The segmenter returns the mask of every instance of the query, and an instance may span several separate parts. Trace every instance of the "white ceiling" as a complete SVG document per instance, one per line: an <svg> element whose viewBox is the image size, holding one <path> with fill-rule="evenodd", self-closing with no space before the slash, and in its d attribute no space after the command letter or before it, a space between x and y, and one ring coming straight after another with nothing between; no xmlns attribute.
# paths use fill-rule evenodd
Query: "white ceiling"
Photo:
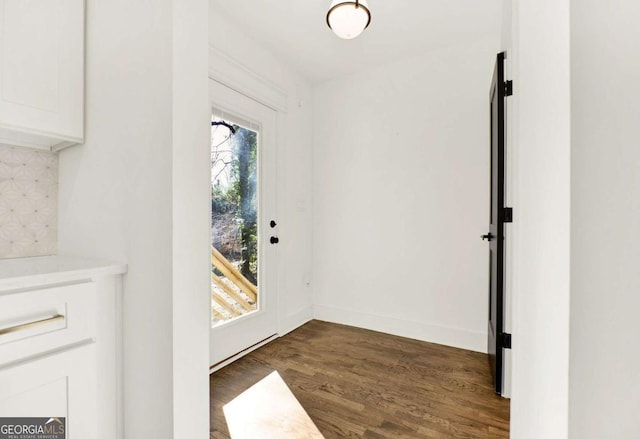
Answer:
<svg viewBox="0 0 640 439"><path fill-rule="evenodd" d="M499 38L501 18L501 0L368 0L372 16L371 26L355 40L342 40L335 36L327 26L324 20L331 0L210 0L210 6L217 9L247 34L267 47L277 56L314 82L325 80L411 55L442 47L474 41L484 38Z"/></svg>

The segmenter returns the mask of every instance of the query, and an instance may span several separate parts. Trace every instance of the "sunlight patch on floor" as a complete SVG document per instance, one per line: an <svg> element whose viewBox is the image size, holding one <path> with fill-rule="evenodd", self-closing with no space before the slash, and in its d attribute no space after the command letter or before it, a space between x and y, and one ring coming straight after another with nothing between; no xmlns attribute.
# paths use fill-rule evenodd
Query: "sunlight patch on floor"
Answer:
<svg viewBox="0 0 640 439"><path fill-rule="evenodd" d="M231 437L235 439L325 439L281 377L278 372L275 371L248 389L224 406L223 409Z"/></svg>

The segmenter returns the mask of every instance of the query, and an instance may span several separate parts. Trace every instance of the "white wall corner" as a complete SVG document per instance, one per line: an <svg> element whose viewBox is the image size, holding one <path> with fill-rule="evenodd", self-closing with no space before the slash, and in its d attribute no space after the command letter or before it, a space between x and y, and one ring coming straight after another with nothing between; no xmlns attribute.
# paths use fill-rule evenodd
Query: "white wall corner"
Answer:
<svg viewBox="0 0 640 439"><path fill-rule="evenodd" d="M172 166L171 170L172 196L172 312L173 438L204 438L209 436L209 338L211 311L210 254L210 122L211 114L208 97L208 0L173 0L172 113Z"/></svg>
<svg viewBox="0 0 640 439"><path fill-rule="evenodd" d="M281 337L302 326L314 318L313 306L308 306L293 313L288 315L281 319L279 319L278 326L278 336Z"/></svg>

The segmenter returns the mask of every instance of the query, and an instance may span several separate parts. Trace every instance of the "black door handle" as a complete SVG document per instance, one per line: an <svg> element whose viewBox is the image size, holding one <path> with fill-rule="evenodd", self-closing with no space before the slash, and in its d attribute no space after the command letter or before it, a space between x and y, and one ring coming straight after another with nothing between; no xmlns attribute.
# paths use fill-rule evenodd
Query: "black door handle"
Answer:
<svg viewBox="0 0 640 439"><path fill-rule="evenodd" d="M485 235L481 235L482 240L484 240L491 241L495 236L490 233L489 233Z"/></svg>
<svg viewBox="0 0 640 439"><path fill-rule="evenodd" d="M270 222L270 226L271 228L275 228L277 224L274 220L271 220Z"/></svg>
<svg viewBox="0 0 640 439"><path fill-rule="evenodd" d="M279 238L275 236L271 236L270 239L270 243L273 244L277 244L279 242Z"/></svg>

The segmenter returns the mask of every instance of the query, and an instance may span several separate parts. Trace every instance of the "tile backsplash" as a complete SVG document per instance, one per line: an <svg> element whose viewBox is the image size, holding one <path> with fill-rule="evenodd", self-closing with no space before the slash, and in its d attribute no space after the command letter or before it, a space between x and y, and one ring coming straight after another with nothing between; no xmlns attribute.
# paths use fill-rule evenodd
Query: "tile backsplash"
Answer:
<svg viewBox="0 0 640 439"><path fill-rule="evenodd" d="M0 145L0 259L56 254L57 248L57 213L58 191L58 158L56 154L44 151Z"/></svg>

